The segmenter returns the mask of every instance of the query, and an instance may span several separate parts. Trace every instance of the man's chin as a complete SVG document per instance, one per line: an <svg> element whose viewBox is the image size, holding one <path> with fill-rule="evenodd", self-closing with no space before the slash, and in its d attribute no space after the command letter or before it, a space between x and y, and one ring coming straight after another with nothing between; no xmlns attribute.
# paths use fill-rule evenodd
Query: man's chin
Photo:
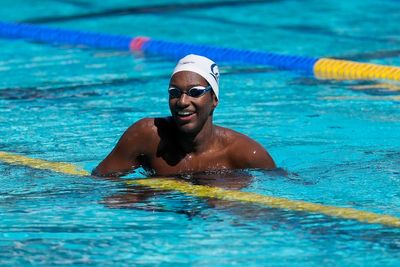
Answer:
<svg viewBox="0 0 400 267"><path fill-rule="evenodd" d="M190 122L184 123L183 123L180 121L175 119L176 126L178 130L178 131L182 132L182 133L191 135L192 134L196 134L198 130L197 129L193 123L188 123Z"/></svg>
<svg viewBox="0 0 400 267"><path fill-rule="evenodd" d="M177 127L180 132L191 135L196 133L197 132L195 128L188 124L183 124L185 125L178 125Z"/></svg>

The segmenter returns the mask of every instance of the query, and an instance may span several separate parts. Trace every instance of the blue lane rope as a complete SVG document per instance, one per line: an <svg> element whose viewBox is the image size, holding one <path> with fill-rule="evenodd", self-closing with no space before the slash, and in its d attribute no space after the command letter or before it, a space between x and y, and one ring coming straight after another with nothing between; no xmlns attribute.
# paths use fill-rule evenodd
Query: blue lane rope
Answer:
<svg viewBox="0 0 400 267"><path fill-rule="evenodd" d="M84 45L96 48L104 48L120 50L129 50L130 45L132 38L124 36L103 34L60 29L34 25L0 22L0 37L14 39L24 39L49 43L57 43L75 45Z"/></svg>
<svg viewBox="0 0 400 267"><path fill-rule="evenodd" d="M29 24L22 24L6 22L0 22L0 37L4 38L29 40L50 43L54 43L76 45L83 45L96 48L103 48L127 51L141 51L145 53L159 55L168 57L179 58L191 53L203 55L219 62L239 62L271 66L284 69L297 70L312 74L319 79L355 80L359 79L364 80L369 80L380 79L385 80L400 81L400 68L395 66L387 66L374 64L360 63L351 61L288 55L284 55L275 53L218 47L206 45L175 42L151 39L146 37L130 37L126 36L86 32L53 28Z"/></svg>
<svg viewBox="0 0 400 267"><path fill-rule="evenodd" d="M198 54L208 57L216 61L227 61L244 62L252 64L256 64L272 66L280 68L306 71L312 73L315 62L317 62L318 58L284 55L273 53L244 50L237 49L216 47L197 44L191 44L172 42L151 39L143 44L142 49L145 53L150 53L179 58L191 53Z"/></svg>
<svg viewBox="0 0 400 267"><path fill-rule="evenodd" d="M319 58L284 55L273 53L217 47L197 44L191 44L150 39L142 37L132 37L116 35L103 34L53 28L29 24L23 24L4 22L0 22L0 37L15 39L23 39L51 43L56 43L76 45L84 45L97 48L105 48L121 50L140 50L146 53L155 54L170 57L179 58L191 53L200 54L211 58L216 61L232 61L266 65L281 68L307 71L312 73L314 64ZM138 38L141 38L139 43Z"/></svg>

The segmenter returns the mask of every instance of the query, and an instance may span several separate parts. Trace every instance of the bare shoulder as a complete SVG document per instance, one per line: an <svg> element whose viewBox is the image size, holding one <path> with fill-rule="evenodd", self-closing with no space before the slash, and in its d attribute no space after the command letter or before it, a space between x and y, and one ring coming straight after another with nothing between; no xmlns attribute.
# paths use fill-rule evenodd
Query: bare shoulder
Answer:
<svg viewBox="0 0 400 267"><path fill-rule="evenodd" d="M274 162L272 158L263 146L253 139L243 134L238 132L231 129L226 128L217 126L218 133L226 149L226 153L227 153L233 165L237 168L262 168L271 169L276 167Z"/></svg>
<svg viewBox="0 0 400 267"><path fill-rule="evenodd" d="M224 143L224 145L228 146L230 149L234 149L238 148L242 146L248 147L249 149L254 148L263 148L260 144L251 138L244 134L243 134L231 129L218 126L216 126L217 128L218 136L222 137L222 139Z"/></svg>
<svg viewBox="0 0 400 267"><path fill-rule="evenodd" d="M155 118L144 118L142 119L141 119L132 124L127 130L130 133L136 132L145 133L149 133L153 131L155 127L155 122L154 124Z"/></svg>
<svg viewBox="0 0 400 267"><path fill-rule="evenodd" d="M133 124L126 130L121 139L128 144L133 144L134 142L136 148L141 148L140 151L151 147L151 144L155 144L159 139L159 124L167 124L167 118L144 118L139 120Z"/></svg>

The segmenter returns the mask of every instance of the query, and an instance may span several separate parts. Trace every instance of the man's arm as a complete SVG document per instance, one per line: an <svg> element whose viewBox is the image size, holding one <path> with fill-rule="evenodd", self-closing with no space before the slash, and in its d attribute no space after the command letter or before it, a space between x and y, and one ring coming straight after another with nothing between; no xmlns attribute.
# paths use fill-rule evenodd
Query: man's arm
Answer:
<svg viewBox="0 0 400 267"><path fill-rule="evenodd" d="M149 138L153 123L153 119L142 119L137 122L128 128L122 136L114 148L106 158L92 171L92 175L99 176L119 177L126 174L139 167L140 162L138 160L139 156L145 155L146 149L149 145L147 141Z"/></svg>
<svg viewBox="0 0 400 267"><path fill-rule="evenodd" d="M244 135L240 134L235 138L234 143L230 151L231 151L232 159L237 168L243 168L241 169L249 168L272 169L276 168L275 162L266 150L258 143L254 140Z"/></svg>

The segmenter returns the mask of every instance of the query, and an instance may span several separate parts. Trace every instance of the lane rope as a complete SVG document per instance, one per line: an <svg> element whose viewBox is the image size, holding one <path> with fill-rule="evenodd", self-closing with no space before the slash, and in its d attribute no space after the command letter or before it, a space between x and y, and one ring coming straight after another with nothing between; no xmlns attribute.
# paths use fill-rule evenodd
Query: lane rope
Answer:
<svg viewBox="0 0 400 267"><path fill-rule="evenodd" d="M316 78L321 79L349 80L363 80L382 79L387 80L400 81L400 67L385 66L376 64L352 62L352 61L321 58L315 63L314 68L314 74Z"/></svg>
<svg viewBox="0 0 400 267"><path fill-rule="evenodd" d="M363 211L351 208L338 207L312 203L303 201L293 200L277 197L267 196L254 193L231 190L201 185L195 185L184 182L166 178L153 178L149 179L141 179L128 182L128 184L137 184L157 189L178 191L188 195L205 198L214 198L224 200L245 202L263 205L268 207L288 210L323 214L333 217L355 220L366 223L377 224L382 224L391 226L400 227L400 218Z"/></svg>
<svg viewBox="0 0 400 267"><path fill-rule="evenodd" d="M71 175L86 176L91 175L87 171L80 168L72 164L66 163L46 161L41 159L31 158L24 156L0 151L0 161L2 161L9 164L16 165L26 166L31 168L47 170Z"/></svg>
<svg viewBox="0 0 400 267"><path fill-rule="evenodd" d="M393 227L400 227L400 218L395 217L388 215L374 213L350 208L331 206L277 197L261 195L256 193L245 192L201 185L194 185L189 183L168 178L148 178L144 179L126 180L127 185L140 185L149 187L155 189L177 191L191 196L203 198L212 198L224 200L244 202L267 206L268 207L294 211L317 213L337 218L355 220L365 223L386 225ZM55 172L78 176L90 176L89 172L69 163L62 163L30 158L25 156L4 152L0 152L0 161L10 164L23 166L37 169L50 170Z"/></svg>
<svg viewBox="0 0 400 267"><path fill-rule="evenodd" d="M373 80L378 79L396 81L400 81L400 67L394 66L390 66L333 59L291 55L285 55L276 53L219 47L215 46L158 40L147 37L140 36L131 38L127 36L88 32L55 28L38 25L7 22L0 22L0 38L19 39L59 44L82 45L95 48L142 52L146 54L154 54L176 59L191 53L198 54L209 57L215 61L228 62L238 62L271 66L278 68L302 71L313 75L319 79L354 80Z"/></svg>

